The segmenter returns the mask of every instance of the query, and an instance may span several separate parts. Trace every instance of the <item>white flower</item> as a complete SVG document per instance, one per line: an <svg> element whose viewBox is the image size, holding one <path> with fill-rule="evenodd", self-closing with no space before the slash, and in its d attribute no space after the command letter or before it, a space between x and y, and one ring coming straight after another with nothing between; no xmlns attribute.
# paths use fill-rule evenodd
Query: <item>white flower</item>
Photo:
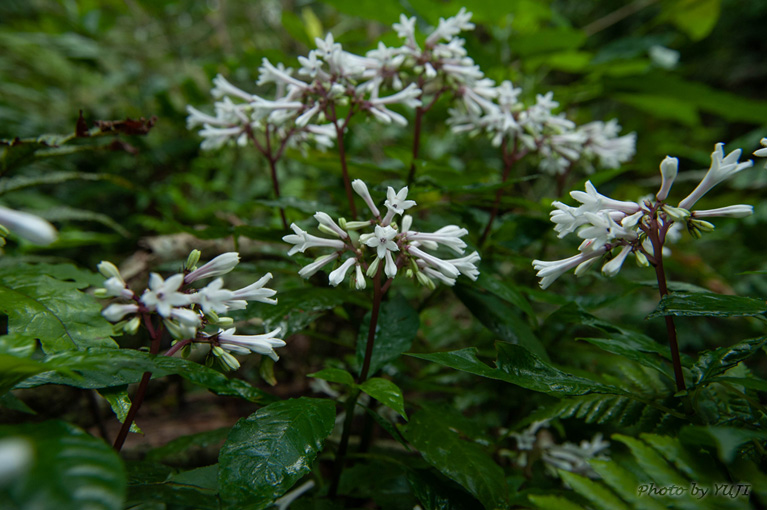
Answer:
<svg viewBox="0 0 767 510"><path fill-rule="evenodd" d="M753 214L753 206L742 204L734 205L720 208L705 210L696 210L691 212L691 217L696 218L721 217L736 218L742 218Z"/></svg>
<svg viewBox="0 0 767 510"><path fill-rule="evenodd" d="M533 260L533 268L539 272L535 275L541 279L539 284L542 289L546 289L558 278L566 272L591 259L602 255L607 250L603 247L596 250L584 252L566 259L551 261Z"/></svg>
<svg viewBox="0 0 767 510"><path fill-rule="evenodd" d="M370 195L367 187L365 183L361 179L357 179L352 182L352 187L355 192L363 199L370 210L375 217L380 217L380 213L372 199Z"/></svg>
<svg viewBox="0 0 767 510"><path fill-rule="evenodd" d="M660 170L662 178L662 184L660 189L656 195L657 200L662 201L666 199L673 183L677 176L678 172L678 159L668 156L660 163Z"/></svg>
<svg viewBox="0 0 767 510"><path fill-rule="evenodd" d="M143 304L152 311L156 310L160 315L166 318L170 316L172 307L185 306L192 302L190 295L179 292L178 291L184 281L184 274L176 274L165 280L158 273L151 273L149 280L149 287L140 298Z"/></svg>
<svg viewBox="0 0 767 510"><path fill-rule="evenodd" d="M408 248L409 253L414 256L423 260L424 262L438 270L446 276L452 278L456 278L459 276L460 272L454 265L439 258L422 251L417 246L410 245Z"/></svg>
<svg viewBox="0 0 767 510"><path fill-rule="evenodd" d="M326 213L322 212L317 212L314 216L318 223L326 227L343 239L348 238L348 234Z"/></svg>
<svg viewBox="0 0 767 510"><path fill-rule="evenodd" d="M397 231L390 226L383 227L379 225L375 225L375 234L366 234L364 241L362 235L359 240L369 247L376 248L378 258L383 258L387 251L399 251L399 247L392 239L397 235Z"/></svg>
<svg viewBox="0 0 767 510"><path fill-rule="evenodd" d="M618 255L608 262L602 267L602 272L605 276L609 277L613 277L618 274L621 268L627 257L632 251L634 247L627 245L622 247L622 248Z"/></svg>
<svg viewBox="0 0 767 510"><path fill-rule="evenodd" d="M171 311L170 318L190 328L196 332L196 328L201 325L201 319L198 313L186 308L173 308Z"/></svg>
<svg viewBox="0 0 767 510"><path fill-rule="evenodd" d="M234 299L233 292L223 288L224 282L222 278L217 278L211 282L206 286L190 296L193 302L198 304L206 314L213 312L219 314L229 311L229 302Z"/></svg>
<svg viewBox="0 0 767 510"><path fill-rule="evenodd" d="M102 315L110 322L117 322L123 319L124 316L130 314L138 312L139 308L137 304L111 304L102 311Z"/></svg>
<svg viewBox="0 0 767 510"><path fill-rule="evenodd" d="M724 143L717 143L714 151L711 155L711 165L707 173L693 192L679 203L679 207L684 209L691 210L695 203L712 188L726 179L746 168L753 166L753 161L739 162L742 149L736 149L726 156L724 154Z"/></svg>
<svg viewBox="0 0 767 510"><path fill-rule="evenodd" d="M761 148L753 152L754 155L758 157L767 157L767 138L763 138L759 141L763 148Z"/></svg>
<svg viewBox="0 0 767 510"><path fill-rule="evenodd" d="M470 278L471 280L476 281L479 275L479 271L477 265L481 259L478 253L476 251L469 255L461 258L459 258L446 260L446 262L451 264L459 270L461 274Z"/></svg>
<svg viewBox="0 0 767 510"><path fill-rule="evenodd" d="M287 235L282 238L285 242L295 245L289 250L288 255L292 255L298 252L303 253L306 249L314 247L326 247L338 250L342 250L345 245L343 241L336 239L326 239L311 235L304 231L294 223L290 227L296 234Z"/></svg>
<svg viewBox="0 0 767 510"><path fill-rule="evenodd" d="M184 279L184 283L188 284L200 279L216 277L228 273L234 269L240 260L239 253L235 252L227 252L216 257L207 263L195 270L189 273Z"/></svg>
<svg viewBox="0 0 767 510"><path fill-rule="evenodd" d="M364 290L366 287L366 281L360 264L355 265L355 273L354 282L356 290Z"/></svg>
<svg viewBox="0 0 767 510"><path fill-rule="evenodd" d="M440 17L438 27L428 36L425 42L427 46L432 46L442 39L448 40L462 31L471 30L476 26L470 20L472 16L472 12L467 12L464 6L455 16L445 19Z"/></svg>
<svg viewBox="0 0 767 510"><path fill-rule="evenodd" d="M407 232L406 236L408 240L423 242L429 242L429 241L447 246L459 254L462 254L467 244L459 238L468 234L468 230L454 225L448 225L432 233Z"/></svg>
<svg viewBox="0 0 767 510"><path fill-rule="evenodd" d="M388 187L387 192L387 198L383 204L388 208L387 213L382 222L383 225L389 225L395 214L402 215L406 210L411 208L416 205L416 202L412 200L407 200L408 187L403 187L400 191L395 193L394 189L392 187Z"/></svg>
<svg viewBox="0 0 767 510"><path fill-rule="evenodd" d="M54 242L58 236L56 229L47 221L35 215L24 212L13 210L0 205L0 224L6 227L15 234L24 239L36 245L48 245Z"/></svg>
<svg viewBox="0 0 767 510"><path fill-rule="evenodd" d="M385 254L385 264L384 271L387 277L392 278L396 276L398 269L396 264L392 256L391 251L387 250Z"/></svg>
<svg viewBox="0 0 767 510"><path fill-rule="evenodd" d="M5 488L15 482L21 483L20 479L34 462L35 454L33 446L26 438L10 436L0 440L0 487Z"/></svg>
<svg viewBox="0 0 767 510"><path fill-rule="evenodd" d="M673 69L677 64L681 55L678 51L670 49L660 45L654 45L650 47L648 52L653 64L664 69Z"/></svg>
<svg viewBox="0 0 767 510"><path fill-rule="evenodd" d="M275 290L262 287L273 278L272 273L268 273L257 281L245 287L232 292L232 296L234 300L255 301L270 304L277 304L277 300L270 297L276 294Z"/></svg>
<svg viewBox="0 0 767 510"><path fill-rule="evenodd" d="M120 277L114 276L107 279L104 283L104 287L106 290L106 295L113 297L121 297L126 299L130 299L135 295L131 290L126 288L126 283Z"/></svg>
<svg viewBox="0 0 767 510"><path fill-rule="evenodd" d="M586 192L578 191L572 191L569 195L583 205L584 211L595 212L605 209L609 209L623 212L627 214L632 214L640 210L641 206L634 202L618 201L605 196L599 193L591 182L587 181L585 185Z"/></svg>
<svg viewBox="0 0 767 510"><path fill-rule="evenodd" d="M340 256L340 253L336 252L331 254L325 255L318 258L313 262L309 264L300 270L298 274L303 278L308 278L313 275L323 267L334 260Z"/></svg>
<svg viewBox="0 0 767 510"><path fill-rule="evenodd" d="M343 262L340 266L329 274L329 281L330 285L335 286L339 285L344 279L348 270L358 261L354 258L349 258Z"/></svg>
<svg viewBox="0 0 767 510"><path fill-rule="evenodd" d="M273 349L283 347L287 344L283 340L275 337L281 332L281 328L277 328L272 331L262 335L235 335L236 328L229 329L218 332L218 342L221 348L236 354L247 354L251 352L268 356L275 361L280 358Z"/></svg>

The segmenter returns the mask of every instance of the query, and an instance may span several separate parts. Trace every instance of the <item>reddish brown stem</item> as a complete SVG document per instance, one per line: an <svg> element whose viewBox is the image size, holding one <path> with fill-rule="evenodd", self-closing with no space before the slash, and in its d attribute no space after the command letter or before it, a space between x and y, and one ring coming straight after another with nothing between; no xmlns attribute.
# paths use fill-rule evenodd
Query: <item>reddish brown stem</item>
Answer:
<svg viewBox="0 0 767 510"><path fill-rule="evenodd" d="M415 176L416 166L416 161L419 155L421 126L422 124L422 119L425 112L422 107L417 107L415 112L414 131L414 137L412 153L412 159L407 181L408 186L412 185Z"/></svg>
<svg viewBox="0 0 767 510"><path fill-rule="evenodd" d="M501 186L497 191L495 197L489 220L478 242L478 247L482 247L486 241L492 228L492 226L498 214L500 205L500 201L503 195L504 187ZM516 141L512 154L507 153L507 141L505 138L502 143L501 149L504 165L501 182L502 185L505 184L508 179L512 167L516 159L515 155L516 151Z"/></svg>
<svg viewBox="0 0 767 510"><path fill-rule="evenodd" d="M115 440L113 447L116 451L120 451L127 437L128 433L137 413L143 402L152 373L146 371L143 375L132 401L128 413ZM155 329L148 314L144 314L143 319L151 337L150 353L155 354L159 353L161 334L161 329Z"/></svg>

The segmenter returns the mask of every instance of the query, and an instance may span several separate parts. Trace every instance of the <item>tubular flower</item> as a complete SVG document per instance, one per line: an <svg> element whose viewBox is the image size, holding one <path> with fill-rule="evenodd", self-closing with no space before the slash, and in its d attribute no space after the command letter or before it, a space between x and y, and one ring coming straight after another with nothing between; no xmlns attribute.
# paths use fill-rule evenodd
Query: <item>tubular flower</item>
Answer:
<svg viewBox="0 0 767 510"><path fill-rule="evenodd" d="M411 215L403 215L400 225L391 220L417 204L407 198L408 188L404 187L397 192L389 186L385 203L388 212L384 218L381 217L364 181L356 180L351 185L366 203L374 217L366 221L347 222L341 218L337 223L326 214L319 212L314 215L320 231L333 235L335 239L322 238L308 234L293 224L294 234L284 236L282 240L293 245L287 254L291 255L312 247L324 247L334 249L333 253L322 256L300 270L298 275L307 278L338 259L343 262L329 273L329 284L338 286L355 267L349 282L355 289L364 289L367 285L365 278L374 278L380 270L389 278L394 278L399 274L405 274L423 285L432 287L434 278L452 286L458 276L464 275L476 281L479 272L477 265L481 259L476 251L460 258L445 260L430 251L444 247L462 255L467 245L461 238L468 234L468 230L454 225L445 226L434 232L421 232L412 229L413 219ZM359 235L351 236L350 231L362 231ZM330 226L330 222L338 227L342 233ZM341 259L344 253L350 254L349 258ZM409 268L404 272L399 271L403 268ZM372 250L372 258L367 255ZM372 231L363 231L372 227Z"/></svg>
<svg viewBox="0 0 767 510"><path fill-rule="evenodd" d="M235 252L224 253L197 269L193 268L199 260L200 252L194 249L187 259L184 272L173 275L165 279L157 273L151 273L147 288L139 298L129 287L114 264L103 260L98 266L99 272L105 277L104 288L96 290L95 295L102 297L113 297L131 301L127 303L110 303L101 313L108 321L116 323L114 328L135 335L143 319L150 332L155 332L152 316L159 316L165 328L176 340L192 344L203 343L213 344L211 355L219 360L226 370L239 368L239 363L229 352L240 354L254 352L278 359L274 349L286 345L283 341L273 337L281 331L277 329L264 335L234 335L234 329L212 333L204 331L209 325L226 326L233 324L233 319L222 315L232 310L245 309L251 300L276 305L275 291L264 286L272 279L272 274L268 273L253 283L237 290L231 290L224 287L224 280L219 276L202 288L191 288L191 283L204 278L210 278L230 272L239 263L239 254Z"/></svg>
<svg viewBox="0 0 767 510"><path fill-rule="evenodd" d="M551 219L561 239L574 232L584 241L579 248L580 254L558 261L532 261L542 288L546 288L561 275L574 268L576 276L581 276L601 255L611 253L615 248L620 251L602 266L602 273L609 278L616 275L629 255L633 253L641 266L653 263L669 251L662 244L674 241L681 225L686 225L689 232L696 238L713 230L714 226L702 218L721 217L741 218L752 214L753 206L740 204L709 210L691 210L697 201L714 186L729 177L753 165L753 161L739 162L741 150L736 150L725 156L722 143L718 143L712 155L711 167L693 192L674 207L665 202L678 173L678 159L668 156L659 164L662 181L660 189L653 199L644 199L641 203L615 200L599 193L590 181L586 183L586 191L574 191L569 194L581 205L574 207L555 201ZM651 239L656 239L656 245L652 244Z"/></svg>

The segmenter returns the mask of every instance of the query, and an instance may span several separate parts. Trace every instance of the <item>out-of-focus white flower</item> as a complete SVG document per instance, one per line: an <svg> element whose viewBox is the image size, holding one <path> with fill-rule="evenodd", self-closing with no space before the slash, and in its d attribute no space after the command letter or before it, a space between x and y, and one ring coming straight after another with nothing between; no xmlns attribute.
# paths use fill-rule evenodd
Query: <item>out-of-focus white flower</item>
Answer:
<svg viewBox="0 0 767 510"><path fill-rule="evenodd" d="M34 458L34 449L27 439L19 437L8 437L0 440L0 488L6 487L19 479L27 470L33 462Z"/></svg>
<svg viewBox="0 0 767 510"><path fill-rule="evenodd" d="M303 278L308 278L313 275L323 267L339 257L340 253L337 252L319 257L313 262L309 264L300 270L298 274Z"/></svg>
<svg viewBox="0 0 767 510"><path fill-rule="evenodd" d="M6 227L15 234L24 239L36 245L48 245L54 242L58 237L55 227L45 220L35 215L28 213L15 210L0 206L0 224Z"/></svg>
<svg viewBox="0 0 767 510"><path fill-rule="evenodd" d="M104 288L106 291L106 296L115 297L121 297L127 299L131 299L134 295L133 291L127 288L126 287L126 283L120 277L114 276L107 279L104 283Z"/></svg>
<svg viewBox="0 0 767 510"><path fill-rule="evenodd" d="M648 53L654 65L666 69L673 69L678 63L681 54L677 51L660 45L654 45L649 48Z"/></svg>
<svg viewBox="0 0 767 510"><path fill-rule="evenodd" d="M126 315L138 312L139 308L137 304L111 304L102 311L102 315L110 322L117 322L123 319Z"/></svg>

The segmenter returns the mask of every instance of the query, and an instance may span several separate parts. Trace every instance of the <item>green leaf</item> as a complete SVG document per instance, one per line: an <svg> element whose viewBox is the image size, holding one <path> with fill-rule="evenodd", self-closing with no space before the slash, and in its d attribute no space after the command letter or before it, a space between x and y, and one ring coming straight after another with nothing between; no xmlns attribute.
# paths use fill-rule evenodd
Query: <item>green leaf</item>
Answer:
<svg viewBox="0 0 767 510"><path fill-rule="evenodd" d="M402 296L398 294L389 301L382 303L376 328L370 366L369 375L373 375L387 363L396 359L410 348L419 328L420 323L418 314ZM364 318L359 329L356 353L357 361L361 369L363 364L370 325L370 312Z"/></svg>
<svg viewBox="0 0 767 510"><path fill-rule="evenodd" d="M50 208L41 212L39 216L49 221L55 222L76 220L74 221L91 221L106 226L125 238L129 238L131 235L127 229L107 215L87 210L73 208L64 206Z"/></svg>
<svg viewBox="0 0 767 510"><path fill-rule="evenodd" d="M281 326L284 337L300 332L324 313L347 302L361 304L361 298L344 289L330 288L306 288L280 292L277 305L266 305L256 304L248 307L247 313L243 312L247 317L260 317L269 330Z"/></svg>
<svg viewBox="0 0 767 510"><path fill-rule="evenodd" d="M683 99L661 95L632 93L633 94L614 94L614 99L625 104L632 106L657 118L676 121L687 126L696 126L700 124L700 119L696 105L689 102Z"/></svg>
<svg viewBox="0 0 767 510"><path fill-rule="evenodd" d="M41 185L59 184L65 182L74 180L95 181L108 180L123 184L128 182L117 176L106 174L78 172L63 172L49 172L41 175L31 176L21 175L10 178L0 179L0 195L15 191L29 187Z"/></svg>
<svg viewBox="0 0 767 510"><path fill-rule="evenodd" d="M310 471L312 463L322 449L324 440L332 433L335 417L335 409L332 401L302 397L270 404L249 417L238 421L232 430L220 453L219 485L222 499L228 508L239 508L260 509L268 507L277 498L285 493L299 480Z"/></svg>
<svg viewBox="0 0 767 510"><path fill-rule="evenodd" d="M425 510L475 510L480 503L469 494L459 485L435 471L427 470L409 470L407 476L409 484L413 492Z"/></svg>
<svg viewBox="0 0 767 510"><path fill-rule="evenodd" d="M548 359L548 355L543 346L527 324L510 304L492 294L468 286L463 283L455 287L454 291L459 298L482 324L498 336L502 341L520 345L544 359Z"/></svg>
<svg viewBox="0 0 767 510"><path fill-rule="evenodd" d="M33 337L15 334L0 335L0 354L7 355L19 358L29 358L35 352L37 345L37 340Z"/></svg>
<svg viewBox="0 0 767 510"><path fill-rule="evenodd" d="M149 451L146 455L145 461L158 462L167 461L168 459L181 456L192 448L204 448L222 443L229 434L230 427L222 427L216 429L179 437L162 446Z"/></svg>
<svg viewBox="0 0 767 510"><path fill-rule="evenodd" d="M408 355L481 376L503 381L536 391L556 396L582 395L590 393L625 394L624 390L592 380L566 373L546 363L522 347L499 342L495 344L498 351L497 368L490 367L478 359L476 348L468 348L450 352L430 354L408 354Z"/></svg>
<svg viewBox="0 0 767 510"><path fill-rule="evenodd" d="M669 20L694 41L698 41L709 35L715 26L719 18L721 6L721 0L677 0L674 2L667 3L661 18Z"/></svg>
<svg viewBox="0 0 767 510"><path fill-rule="evenodd" d="M687 486L687 480L670 465L667 460L656 451L641 440L627 436L618 434L613 434L612 439L623 443L628 446L640 466L652 479L643 482L645 483L652 481L661 486L672 485L676 485Z"/></svg>
<svg viewBox="0 0 767 510"><path fill-rule="evenodd" d="M0 268L0 310L9 316L8 332L38 338L47 353L91 347L116 347L115 342L111 339L112 325L101 316L101 305L91 296L76 290L82 286L75 282L63 281L44 274L44 269L31 265L21 266Z"/></svg>
<svg viewBox="0 0 767 510"><path fill-rule="evenodd" d="M603 460L593 459L588 462L594 471L599 475L603 482L615 491L624 499L638 509L653 510L663 510L668 507L658 502L654 498L643 496L638 496L637 491L639 486L646 482L646 480L640 480L635 473L633 473L617 462L610 460Z"/></svg>
<svg viewBox="0 0 767 510"><path fill-rule="evenodd" d="M315 373L307 375L308 376L332 382L343 384L354 387L355 383L353 376L345 370L334 368L326 368Z"/></svg>
<svg viewBox="0 0 767 510"><path fill-rule="evenodd" d="M544 495L530 494L528 497L531 502L536 505L536 507L542 510L583 510L585 508L563 497L559 496Z"/></svg>
<svg viewBox="0 0 767 510"><path fill-rule="evenodd" d="M728 464L734 461L742 445L754 440L764 443L767 439L767 432L756 430L750 430L732 427L712 426L686 426L680 432L679 437L682 442L687 444L711 447L715 448L720 459L723 462Z"/></svg>
<svg viewBox="0 0 767 510"><path fill-rule="evenodd" d="M34 375L50 370L50 367L37 361L5 354L0 354L0 395L3 395L20 382Z"/></svg>
<svg viewBox="0 0 767 510"><path fill-rule="evenodd" d="M235 396L259 403L274 401L275 397L254 387L242 380L228 377L215 370L181 358L158 356L143 352L125 349L90 349L83 351L68 351L46 357L43 362L49 370L69 370L75 372L71 375L49 372L34 376L17 386L21 388L35 387L44 384L63 384L83 388L98 389L135 383L140 380L144 372L152 372L154 378L177 374L192 383L207 388L220 395Z"/></svg>
<svg viewBox="0 0 767 510"><path fill-rule="evenodd" d="M591 502L596 509L607 510L629 510L629 507L626 505L607 488L600 484L585 477L559 469L558 471L563 481L567 483L574 491L583 496Z"/></svg>
<svg viewBox="0 0 767 510"><path fill-rule="evenodd" d="M117 418L120 423L124 423L131 405L131 401L127 392L127 386L107 388L99 390L99 394L106 399ZM130 432L139 433L143 433L134 421L130 427Z"/></svg>
<svg viewBox="0 0 767 510"><path fill-rule="evenodd" d="M722 347L709 351L704 351L692 368L692 372L696 375L695 385L701 385L707 384L711 379L733 367L757 353L767 342L767 337L760 337L758 338L744 340L728 347Z"/></svg>
<svg viewBox="0 0 767 510"><path fill-rule="evenodd" d="M629 337L623 336L614 338L577 338L577 340L585 341L597 346L606 351L619 355L648 367L652 368L663 374L670 380L674 380L673 372L664 357L654 352L642 352L641 347Z"/></svg>
<svg viewBox="0 0 767 510"><path fill-rule="evenodd" d="M398 21L401 11L399 6L395 3L386 2L382 3L375 0L328 0L327 3L339 11L352 16L359 18L372 20L380 22L387 26Z"/></svg>
<svg viewBox="0 0 767 510"><path fill-rule="evenodd" d="M394 410L406 420L408 419L404 407L404 398L401 389L395 384L387 379L379 378L372 378L360 384L359 389L388 407Z"/></svg>
<svg viewBox="0 0 767 510"><path fill-rule="evenodd" d="M122 462L117 454L109 445L68 423L57 421L48 421L41 423L26 423L22 425L0 425L0 438L18 438L27 442L32 449L31 465L28 470L17 474L18 478L4 490L0 491L0 499L10 503L12 508L39 509L55 508L68 509L122 509L126 491L126 475Z"/></svg>
<svg viewBox="0 0 767 510"><path fill-rule="evenodd" d="M426 461L445 475L462 486L482 503L486 509L508 508L508 491L503 470L495 463L490 455L478 444L461 439L450 427L441 416L422 409L412 415L404 434L406 438L415 448L419 450Z"/></svg>
<svg viewBox="0 0 767 510"><path fill-rule="evenodd" d="M767 304L764 300L738 296L723 295L710 293L673 293L663 297L658 306L647 318L653 318L663 316L695 316L728 317L757 316L767 312Z"/></svg>
<svg viewBox="0 0 767 510"><path fill-rule="evenodd" d="M128 496L125 508L158 509L172 508L176 510L220 510L220 501L216 491L182 483L164 481L159 483L139 484L131 484L128 488ZM149 506L153 501L158 506Z"/></svg>

